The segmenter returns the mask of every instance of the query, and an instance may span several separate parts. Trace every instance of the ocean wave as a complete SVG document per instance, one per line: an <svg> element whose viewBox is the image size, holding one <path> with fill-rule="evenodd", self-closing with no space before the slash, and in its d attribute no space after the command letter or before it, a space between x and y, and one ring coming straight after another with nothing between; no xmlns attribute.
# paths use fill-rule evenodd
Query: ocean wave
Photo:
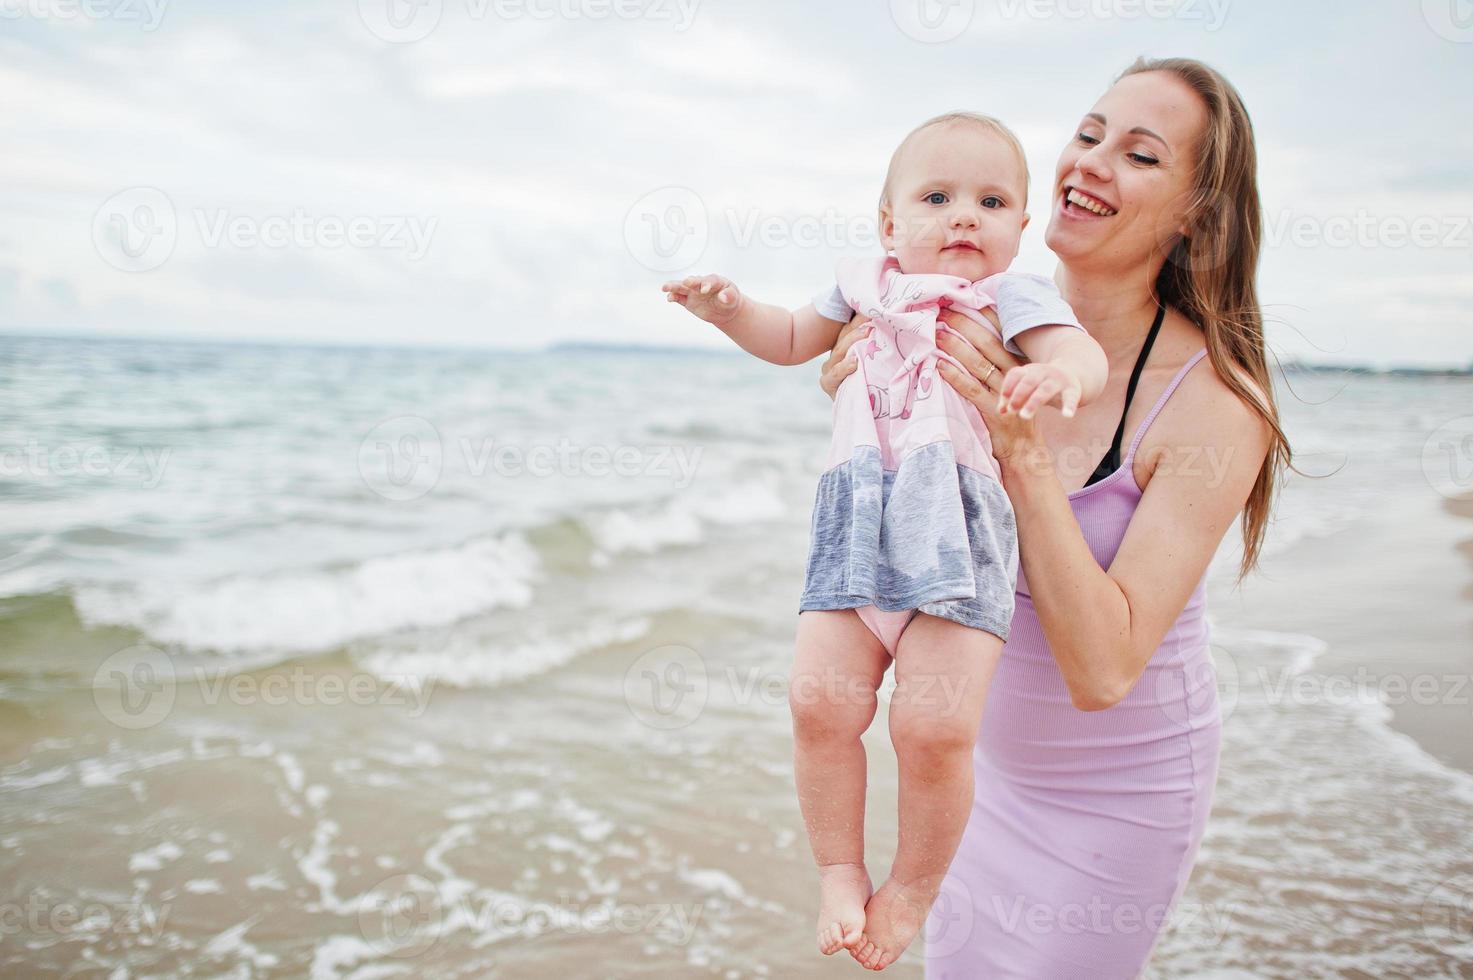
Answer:
<svg viewBox="0 0 1473 980"><path fill-rule="evenodd" d="M529 606L542 564L537 552L520 534L474 541L456 548L380 556L341 568L231 577L204 583L181 584L156 581L132 586L86 586L78 589L73 599L80 619L88 626L119 626L135 628L156 642L227 652L270 650L293 653L324 652L351 641L407 629L445 626L482 611Z"/></svg>
<svg viewBox="0 0 1473 980"><path fill-rule="evenodd" d="M407 676L460 688L491 687L548 672L583 655L611 645L630 642L646 634L652 625L647 618L636 618L592 625L569 634L503 644L476 637L454 637L448 644L432 649L419 648L394 651L379 651L357 657L361 666L385 679L401 679Z"/></svg>
<svg viewBox="0 0 1473 980"><path fill-rule="evenodd" d="M653 554L668 548L700 544L706 539L708 526L731 526L779 521L790 515L791 509L772 481L751 481L735 485L715 494L688 492L651 507L614 509L584 518L584 525L599 550L595 558L604 559L619 553Z"/></svg>
<svg viewBox="0 0 1473 980"><path fill-rule="evenodd" d="M1281 683L1278 690L1272 690L1274 677L1268 664L1282 664L1282 678L1314 677L1318 660L1330 650L1327 642L1310 634L1239 628L1220 629L1213 623L1212 632L1213 646L1227 650L1230 662L1226 671L1219 657L1219 680L1239 689L1232 692L1230 704L1243 697L1267 698L1270 703L1282 705L1287 696L1291 707L1294 702ZM1331 674L1338 686L1312 685L1310 703L1349 717L1357 727L1368 733L1380 748L1400 762L1405 771L1413 771L1441 782L1451 797L1473 807L1473 775L1439 760L1409 735L1393 727L1394 708L1386 702L1386 694L1374 684L1358 686L1348 676ZM1250 695L1246 689L1250 687L1260 688Z"/></svg>

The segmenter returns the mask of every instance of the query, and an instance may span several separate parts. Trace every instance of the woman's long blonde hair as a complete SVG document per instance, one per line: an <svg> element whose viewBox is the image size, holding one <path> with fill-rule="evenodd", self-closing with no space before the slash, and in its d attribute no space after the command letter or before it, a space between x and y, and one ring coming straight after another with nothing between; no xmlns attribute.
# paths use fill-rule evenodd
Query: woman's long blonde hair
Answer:
<svg viewBox="0 0 1473 980"><path fill-rule="evenodd" d="M1268 365L1263 318L1256 290L1256 275L1261 245L1261 208L1257 182L1256 146L1251 121L1239 93L1218 71L1196 60L1184 58L1140 59L1124 71L1122 77L1144 72L1168 72L1185 82L1206 103L1208 120L1197 149L1195 180L1184 223L1189 232L1174 243L1154 285L1161 301L1175 307L1202 329L1211 363L1222 380L1272 428L1272 444L1241 515L1243 548L1239 580L1257 565L1282 472L1292 465L1292 452L1281 425Z"/></svg>

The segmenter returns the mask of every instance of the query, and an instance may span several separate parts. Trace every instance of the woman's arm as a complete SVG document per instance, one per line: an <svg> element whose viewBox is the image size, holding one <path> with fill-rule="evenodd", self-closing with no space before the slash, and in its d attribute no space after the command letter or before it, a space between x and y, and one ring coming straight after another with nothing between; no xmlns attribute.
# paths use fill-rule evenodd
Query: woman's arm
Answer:
<svg viewBox="0 0 1473 980"><path fill-rule="evenodd" d="M821 366L820 379L820 386L831 399L835 398L838 388L842 381L857 369L857 361L846 356L854 343L868 335L870 319L857 313L847 326L842 329L837 340L834 344L830 355Z"/></svg>
<svg viewBox="0 0 1473 980"><path fill-rule="evenodd" d="M1206 569L1224 535L1244 505L1270 446L1267 426L1213 375L1179 389L1168 412L1153 427L1152 475L1111 567L1103 569L1090 552L1055 469L1054 459L1037 432L1036 423L996 412L997 393L978 382L994 363L1003 373L1017 362L985 330L969 329L959 320L953 324L978 350L948 338L947 350L967 367L968 374L946 364L942 373L985 417L1016 517L1021 561L1040 623L1076 707L1087 711L1111 707L1130 692Z"/></svg>

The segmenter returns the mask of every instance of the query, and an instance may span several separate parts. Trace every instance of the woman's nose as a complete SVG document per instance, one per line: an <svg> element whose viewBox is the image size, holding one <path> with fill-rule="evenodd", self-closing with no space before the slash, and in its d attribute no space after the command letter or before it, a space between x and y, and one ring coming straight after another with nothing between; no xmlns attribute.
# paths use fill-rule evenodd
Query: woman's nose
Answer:
<svg viewBox="0 0 1473 980"><path fill-rule="evenodd" d="M1078 158L1076 162L1076 168L1082 173L1101 181L1108 181L1113 179L1113 172L1109 165L1108 159L1102 151L1103 143L1092 147Z"/></svg>

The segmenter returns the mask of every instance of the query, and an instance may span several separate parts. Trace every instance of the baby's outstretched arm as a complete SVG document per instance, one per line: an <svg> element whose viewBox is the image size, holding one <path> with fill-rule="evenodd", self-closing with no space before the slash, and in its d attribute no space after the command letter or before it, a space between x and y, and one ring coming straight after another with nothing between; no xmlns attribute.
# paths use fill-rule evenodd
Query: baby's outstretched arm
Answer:
<svg viewBox="0 0 1473 980"><path fill-rule="evenodd" d="M678 302L696 316L717 326L745 350L764 360L781 365L801 364L831 349L845 324L820 315L811 304L796 311L789 311L774 305L758 303L746 297L734 283L720 275L689 276L683 280L667 282L661 287L670 302Z"/></svg>
<svg viewBox="0 0 1473 980"><path fill-rule="evenodd" d="M1102 392L1108 375L1108 360L1101 346L1084 331L1072 326L1044 325L1026 330L1016 336L1016 342L1031 362L1010 370L1004 378L999 394L999 412L1017 411L1021 419L1030 419L1044 405L1057 404L1065 417L1072 417L1079 405L1088 403Z"/></svg>

